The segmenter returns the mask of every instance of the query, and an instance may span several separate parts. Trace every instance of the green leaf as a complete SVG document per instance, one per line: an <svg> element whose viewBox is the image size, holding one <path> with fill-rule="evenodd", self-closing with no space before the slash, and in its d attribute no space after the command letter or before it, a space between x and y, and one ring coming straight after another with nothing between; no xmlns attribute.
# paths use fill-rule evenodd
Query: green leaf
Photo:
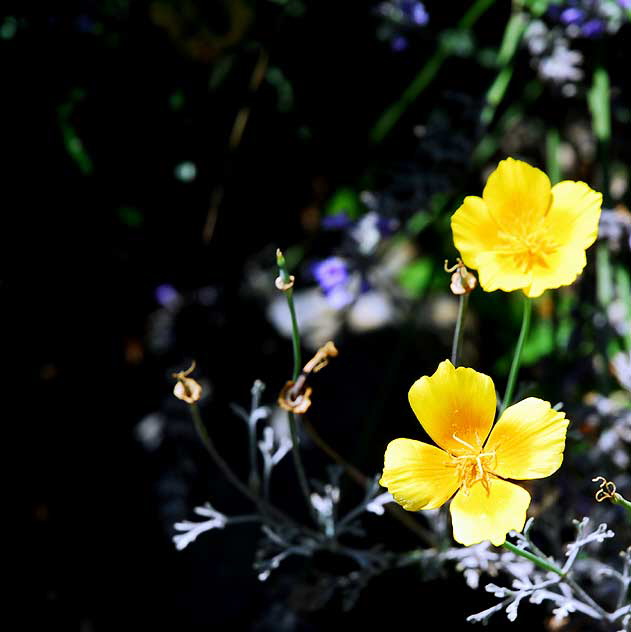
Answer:
<svg viewBox="0 0 631 632"><path fill-rule="evenodd" d="M118 210L118 216L120 221L127 226L131 228L137 228L142 225L144 220L142 212L138 209L133 207L120 207Z"/></svg>
<svg viewBox="0 0 631 632"><path fill-rule="evenodd" d="M530 331L522 349L521 363L524 365L533 364L543 357L549 355L555 347L555 337L553 323L547 319L540 319Z"/></svg>
<svg viewBox="0 0 631 632"><path fill-rule="evenodd" d="M352 219L358 218L363 213L363 206L357 193L352 188L340 188L330 198L325 208L325 215L330 216L344 213Z"/></svg>
<svg viewBox="0 0 631 632"><path fill-rule="evenodd" d="M400 284L412 297L416 297L422 295L428 287L431 281L433 273L433 266L430 258L424 258L415 260L403 267L399 273L398 279Z"/></svg>

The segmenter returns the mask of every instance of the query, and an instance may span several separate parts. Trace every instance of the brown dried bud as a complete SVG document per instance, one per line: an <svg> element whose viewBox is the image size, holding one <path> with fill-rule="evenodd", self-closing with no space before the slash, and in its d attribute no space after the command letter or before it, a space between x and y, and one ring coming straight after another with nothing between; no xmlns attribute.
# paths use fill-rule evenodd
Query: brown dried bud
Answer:
<svg viewBox="0 0 631 632"><path fill-rule="evenodd" d="M202 392L202 387L194 378L187 377L195 370L196 364L194 360L188 370L171 374L177 380L178 380L174 388L174 395L178 398L190 404L195 403L200 400Z"/></svg>
<svg viewBox="0 0 631 632"><path fill-rule="evenodd" d="M317 372L328 364L328 358L338 356L338 351L332 341L328 341L321 347L318 350L312 359L307 363L303 369L303 373Z"/></svg>
<svg viewBox="0 0 631 632"><path fill-rule="evenodd" d="M173 392L176 397L190 404L194 403L200 400L202 393L202 388L200 384L192 378L187 377L183 377L178 379Z"/></svg>
<svg viewBox="0 0 631 632"><path fill-rule="evenodd" d="M603 476L599 476L591 480L594 482L599 482L600 486L595 494L595 498L597 502L601 502L607 499L613 499L618 495L616 491L616 486L613 482L606 480Z"/></svg>
<svg viewBox="0 0 631 632"><path fill-rule="evenodd" d="M278 405L283 409L298 414L304 414L309 408L311 404L311 400L310 398L312 391L312 387L306 387L303 391L296 394L293 393L293 388L296 384L292 381L288 381L280 392L278 399Z"/></svg>
<svg viewBox="0 0 631 632"><path fill-rule="evenodd" d="M451 278L450 288L453 294L458 296L467 294L474 290L477 285L477 278L470 272L458 257L456 264L449 269L447 259L445 262L444 268L446 272L452 273Z"/></svg>

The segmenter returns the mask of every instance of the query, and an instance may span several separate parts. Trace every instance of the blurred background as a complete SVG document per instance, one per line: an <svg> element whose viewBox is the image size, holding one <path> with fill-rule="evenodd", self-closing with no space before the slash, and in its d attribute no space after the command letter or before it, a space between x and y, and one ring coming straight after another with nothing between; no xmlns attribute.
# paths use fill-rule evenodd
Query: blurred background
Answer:
<svg viewBox="0 0 631 632"><path fill-rule="evenodd" d="M534 490L534 513L550 506L566 521L592 509L590 476L606 472L628 486L628 434L598 443L628 408L631 370L611 362L631 349L629 281L631 92L627 65L631 30L628 2L466 2L257 0L78 0L45 7L30 2L4 3L0 31L6 89L7 191L18 193L17 234L28 279L1 283L6 302L17 307L7 329L7 345L20 344L19 364L27 377L26 396L14 425L22 458L15 472L20 515L27 518L20 581L27 602L22 629L102 630L317 630L363 623L392 626L437 617L443 626L466 628L465 617L495 602L481 587L473 591L451 565L432 575L414 566L386 569L356 590L334 590L328 578L351 572L347 561L325 555L287 560L264 582L253 568L261 540L260 526L250 523L204 534L181 552L173 545L174 526L207 500L226 515L249 511L248 504L229 487L198 441L186 405L172 396L173 374L197 361L196 377L205 389L200 410L218 448L242 478L247 478L247 431L230 404L248 408L254 379L266 383L262 403L272 407L293 366L285 299L274 286L276 248L283 248L292 273L305 362L325 340L334 340L340 353L313 381L313 404L307 419L332 447L370 478L380 472L386 443L396 437L422 438L406 399L410 384L449 356L458 305L442 263L456 261L448 220L466 194L479 195L489 172L509 154L546 170L552 180L581 179L605 194L600 261L606 281L597 282L594 247L580 283L539 298L524 361L521 392L563 402L574 431L568 445L568 474ZM520 296L476 291L471 296L462 363L490 374L502 390L521 319ZM386 516L366 517L367 541L401 553L419 546L414 535ZM279 506L307 520L289 456L274 469L273 496ZM305 435L304 460L310 476L326 482L331 460ZM546 612L526 603L512 629L550 629ZM364 492L342 478L342 502L351 507ZM502 614L490 626L508 626Z"/></svg>

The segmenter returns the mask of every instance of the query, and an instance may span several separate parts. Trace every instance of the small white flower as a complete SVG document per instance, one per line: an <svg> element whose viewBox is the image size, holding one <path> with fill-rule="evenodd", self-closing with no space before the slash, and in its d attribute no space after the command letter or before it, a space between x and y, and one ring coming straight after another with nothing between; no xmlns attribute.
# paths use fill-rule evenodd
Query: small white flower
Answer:
<svg viewBox="0 0 631 632"><path fill-rule="evenodd" d="M195 507L193 511L198 515L210 518L201 522L186 521L175 523L174 529L183 533L176 534L172 538L177 550L182 550L197 538L202 533L214 529L222 529L226 526L228 519L225 515L217 511L208 503L203 506Z"/></svg>
<svg viewBox="0 0 631 632"><path fill-rule="evenodd" d="M383 515L385 511L384 506L389 503L394 502L392 495L388 492L381 494L370 501L366 506L366 511L373 513L377 515Z"/></svg>

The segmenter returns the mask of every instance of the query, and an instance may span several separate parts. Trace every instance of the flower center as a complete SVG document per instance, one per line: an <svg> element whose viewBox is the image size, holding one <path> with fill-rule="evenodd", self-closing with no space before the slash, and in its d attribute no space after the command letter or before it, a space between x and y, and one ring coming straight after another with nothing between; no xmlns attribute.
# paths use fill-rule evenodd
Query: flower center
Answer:
<svg viewBox="0 0 631 632"><path fill-rule="evenodd" d="M526 223L518 224L518 230L513 232L500 231L498 235L502 241L501 252L512 257L518 269L525 273L529 272L535 264L547 268L546 256L550 255L558 248L558 244L550 237L543 220L533 225Z"/></svg>
<svg viewBox="0 0 631 632"><path fill-rule="evenodd" d="M455 467L461 489L465 495L468 495L472 486L479 482L481 483L488 495L490 491L489 474L492 474L492 468L495 467L497 459L495 451L482 452L458 437L454 433L453 438L460 443L472 451L467 454L456 456L452 455L452 460L449 466Z"/></svg>

